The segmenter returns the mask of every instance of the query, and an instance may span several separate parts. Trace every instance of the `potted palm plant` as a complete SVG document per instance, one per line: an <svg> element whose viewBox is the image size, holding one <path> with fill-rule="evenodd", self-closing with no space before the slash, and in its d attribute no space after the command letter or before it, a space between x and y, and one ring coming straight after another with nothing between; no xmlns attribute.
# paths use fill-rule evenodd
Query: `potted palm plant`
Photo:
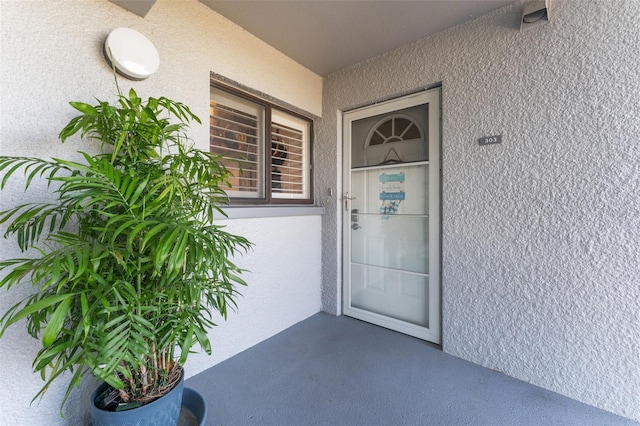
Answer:
<svg viewBox="0 0 640 426"><path fill-rule="evenodd" d="M224 189L230 174L214 155L193 147L187 133L190 121L201 122L186 105L163 97L142 100L133 89L126 95L119 90L116 104L100 101L95 105L71 101L70 105L81 113L70 121L59 134L62 142L76 134L101 145L96 154L80 153L85 161L0 156L0 189L4 189L13 174L24 173L25 190L37 179L44 179L55 192L54 201L19 205L0 213L0 222L7 225L5 237L14 236L21 250L30 252L26 257L0 261L0 286L8 289L23 282L32 284L34 293L8 310L0 320L0 337L9 326L26 317L28 333L43 341L32 365L46 382L34 399L45 392L53 380L71 372L69 385L60 407L85 375L91 373L106 383L93 395L93 410L99 412L113 410L135 413L137 406L148 404L174 389L180 390L183 377L182 366L197 345L210 355L211 345L206 332L214 325L216 311L225 319L229 308L235 308L242 271L231 259L251 246L247 239L227 232L213 220L227 200ZM93 417L94 426L103 421ZM161 424L174 422L164 419Z"/></svg>

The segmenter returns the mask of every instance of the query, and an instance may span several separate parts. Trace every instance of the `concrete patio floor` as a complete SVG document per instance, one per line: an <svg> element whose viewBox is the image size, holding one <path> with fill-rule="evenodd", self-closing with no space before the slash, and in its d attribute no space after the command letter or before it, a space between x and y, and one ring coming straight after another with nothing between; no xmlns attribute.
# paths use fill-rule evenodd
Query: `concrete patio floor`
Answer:
<svg viewBox="0 0 640 426"><path fill-rule="evenodd" d="M271 338L187 380L185 385L199 391L208 403L207 425L497 425L638 425L632 421L443 353L438 347L414 338L350 318L319 313Z"/></svg>

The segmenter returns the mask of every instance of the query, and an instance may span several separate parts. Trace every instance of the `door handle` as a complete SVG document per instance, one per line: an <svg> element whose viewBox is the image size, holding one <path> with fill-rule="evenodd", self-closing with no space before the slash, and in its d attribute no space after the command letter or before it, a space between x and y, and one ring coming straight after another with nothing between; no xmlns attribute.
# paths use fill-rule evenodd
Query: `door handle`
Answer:
<svg viewBox="0 0 640 426"><path fill-rule="evenodd" d="M343 199L345 203L345 211L348 211L348 201L350 200L354 200L357 198L355 197L350 197L348 192L347 192L343 195Z"/></svg>

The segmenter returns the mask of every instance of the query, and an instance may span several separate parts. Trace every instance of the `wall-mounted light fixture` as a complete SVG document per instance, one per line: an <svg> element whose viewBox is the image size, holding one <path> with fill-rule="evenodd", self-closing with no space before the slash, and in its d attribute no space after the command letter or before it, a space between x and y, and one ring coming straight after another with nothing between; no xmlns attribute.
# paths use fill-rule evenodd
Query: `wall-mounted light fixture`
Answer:
<svg viewBox="0 0 640 426"><path fill-rule="evenodd" d="M522 14L520 30L522 30L530 28L549 22L550 18L549 11L549 4L550 0L535 0L524 4Z"/></svg>
<svg viewBox="0 0 640 426"><path fill-rule="evenodd" d="M127 78L134 80L144 80L158 70L159 64L159 56L155 47L149 39L142 34L134 30L127 28L117 28L110 33L105 41L104 48L105 57L110 65L114 66L117 72Z"/></svg>

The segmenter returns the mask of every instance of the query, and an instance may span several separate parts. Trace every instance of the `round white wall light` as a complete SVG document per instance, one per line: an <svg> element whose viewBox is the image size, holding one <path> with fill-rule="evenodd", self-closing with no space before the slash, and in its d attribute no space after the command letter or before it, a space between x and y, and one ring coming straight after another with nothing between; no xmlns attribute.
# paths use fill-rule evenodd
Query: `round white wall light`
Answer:
<svg viewBox="0 0 640 426"><path fill-rule="evenodd" d="M127 28L117 28L110 33L105 41L104 48L105 56L110 64L114 66L117 72L130 79L137 80L142 80L152 75L159 68L159 56L157 51L151 41L142 34L134 30Z"/></svg>

